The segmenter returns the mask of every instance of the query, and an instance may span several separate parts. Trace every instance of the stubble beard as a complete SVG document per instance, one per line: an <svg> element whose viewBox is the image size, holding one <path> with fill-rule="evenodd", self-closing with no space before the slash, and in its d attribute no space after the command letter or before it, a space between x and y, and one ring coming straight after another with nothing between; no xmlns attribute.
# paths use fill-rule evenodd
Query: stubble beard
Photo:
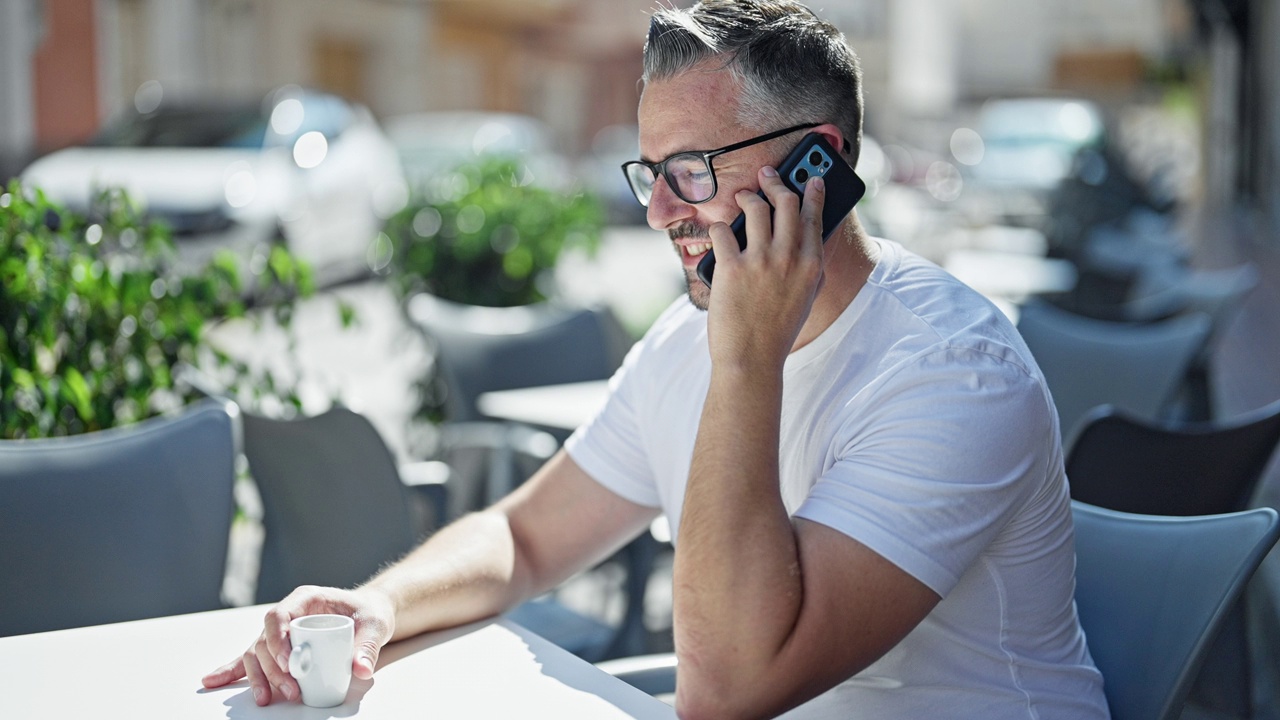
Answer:
<svg viewBox="0 0 1280 720"><path fill-rule="evenodd" d="M673 248L681 260L685 275L687 295L691 303L697 308L704 311L708 310L710 298L710 288L697 276L696 267L685 268L683 264L684 251L675 240L685 238L709 239L709 232L706 227L693 223L687 223L667 231L673 243Z"/></svg>

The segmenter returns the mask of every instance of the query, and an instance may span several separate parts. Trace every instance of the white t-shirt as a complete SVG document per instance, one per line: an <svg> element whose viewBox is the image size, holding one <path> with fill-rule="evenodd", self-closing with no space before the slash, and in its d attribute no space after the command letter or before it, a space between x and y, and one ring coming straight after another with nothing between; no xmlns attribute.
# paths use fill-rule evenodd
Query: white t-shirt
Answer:
<svg viewBox="0 0 1280 720"><path fill-rule="evenodd" d="M880 257L864 288L836 321L814 341L790 355L785 363L780 446L781 496L789 513L833 528L861 542L927 585L944 599L893 649L860 673L783 717L899 719L942 718L1024 719L1107 718L1101 677L1089 656L1073 605L1074 548L1069 501L1055 412L1044 379L1012 324L991 303L929 262L888 241L879 241ZM566 448L577 464L605 487L634 502L664 509L677 543L685 487L710 374L705 315L682 297L664 312L611 381L611 397L597 417L571 437Z"/></svg>

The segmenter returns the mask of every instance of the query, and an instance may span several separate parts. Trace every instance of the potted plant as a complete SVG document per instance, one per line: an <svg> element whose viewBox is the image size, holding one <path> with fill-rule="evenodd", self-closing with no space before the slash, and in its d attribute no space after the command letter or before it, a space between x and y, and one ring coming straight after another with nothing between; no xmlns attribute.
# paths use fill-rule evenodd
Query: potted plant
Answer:
<svg viewBox="0 0 1280 720"><path fill-rule="evenodd" d="M0 192L0 438L11 439L72 435L126 424L180 407L202 394L179 378L183 366L202 367L231 377L230 394L275 392L296 405L297 398L270 377L260 377L209 344L204 333L211 320L245 314L246 297L236 258L226 252L196 273L179 274L175 268L176 253L167 228L146 222L123 191L102 192L87 217L78 216L49 201L40 190L13 182ZM287 324L293 297L311 293L310 270L279 247L273 249L254 297L274 299L277 318Z"/></svg>
<svg viewBox="0 0 1280 720"><path fill-rule="evenodd" d="M485 157L434 177L421 188L418 196L389 221L387 229L391 255L386 268L402 297L425 291L454 302L497 307L531 304L553 296L550 273L562 251L575 246L593 252L598 246L604 223L604 209L593 195L580 190L558 190L534 184L517 160L501 157Z"/></svg>

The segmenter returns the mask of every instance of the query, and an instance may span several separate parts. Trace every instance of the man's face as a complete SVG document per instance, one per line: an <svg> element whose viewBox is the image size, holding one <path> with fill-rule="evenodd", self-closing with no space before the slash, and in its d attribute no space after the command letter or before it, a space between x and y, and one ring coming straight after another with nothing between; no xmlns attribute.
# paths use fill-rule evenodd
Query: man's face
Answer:
<svg viewBox="0 0 1280 720"><path fill-rule="evenodd" d="M735 123L740 95L736 84L729 72L694 69L664 81L647 84L640 101L638 118L641 158L655 163L681 151L710 150L748 139L768 129L747 129ZM659 178L654 187L647 214L649 226L668 233L682 262L690 298L694 305L705 310L709 304L710 290L696 275L697 264L711 247L708 229L715 222L731 223L741 211L733 197L741 189L758 190L757 175L762 164L779 161L769 152L770 144L765 143L716 157L713 164L718 190L711 200L695 205L683 201L673 193L664 178Z"/></svg>

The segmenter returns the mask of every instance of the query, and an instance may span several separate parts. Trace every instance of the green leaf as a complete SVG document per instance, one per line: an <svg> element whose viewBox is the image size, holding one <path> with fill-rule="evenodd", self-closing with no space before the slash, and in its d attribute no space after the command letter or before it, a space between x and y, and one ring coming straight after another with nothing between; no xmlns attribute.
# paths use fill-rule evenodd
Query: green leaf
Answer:
<svg viewBox="0 0 1280 720"><path fill-rule="evenodd" d="M357 312L354 306L341 299L338 302L338 307L341 326L345 329L349 329L358 322Z"/></svg>
<svg viewBox="0 0 1280 720"><path fill-rule="evenodd" d="M63 376L64 381L61 385L62 396L71 403L80 419L87 422L92 421L95 415L92 405L91 391L83 375L76 368L72 367L66 369Z"/></svg>

